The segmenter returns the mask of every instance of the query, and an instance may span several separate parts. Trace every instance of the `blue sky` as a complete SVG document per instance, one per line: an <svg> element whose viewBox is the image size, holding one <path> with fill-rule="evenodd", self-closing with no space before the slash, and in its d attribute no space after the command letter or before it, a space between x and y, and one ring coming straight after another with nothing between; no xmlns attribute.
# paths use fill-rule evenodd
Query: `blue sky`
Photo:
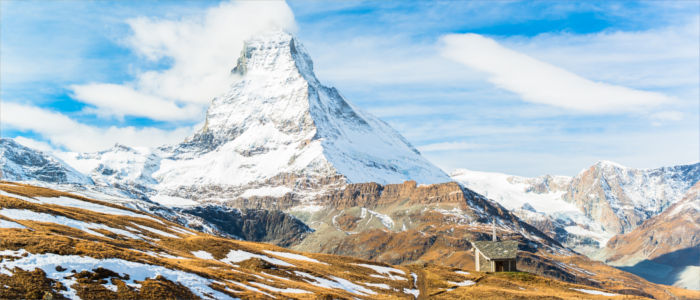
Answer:
<svg viewBox="0 0 700 300"><path fill-rule="evenodd" d="M207 102L227 83L223 76L234 62L245 36L271 25L294 31L312 56L318 77L326 84L336 86L347 99L391 124L432 161L447 171L459 168L532 176L544 174L572 175L600 160L612 160L628 166L642 168L696 162L700 156L699 101L700 3L695 1L541 1L449 1L431 2L339 1L335 2L293 1L286 3L234 3L214 1L2 1L0 35L0 98L2 102L2 135L39 148L63 151L95 151L118 142L141 147L177 142L201 125Z"/></svg>

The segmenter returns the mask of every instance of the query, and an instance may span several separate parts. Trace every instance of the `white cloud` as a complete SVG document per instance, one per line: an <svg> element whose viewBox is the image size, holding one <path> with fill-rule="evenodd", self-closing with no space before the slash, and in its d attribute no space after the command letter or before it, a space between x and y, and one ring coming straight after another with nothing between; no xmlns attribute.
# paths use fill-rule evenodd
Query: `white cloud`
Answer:
<svg viewBox="0 0 700 300"><path fill-rule="evenodd" d="M550 105L583 112L615 112L636 111L653 106L673 102L672 98L659 93L637 90L601 82L595 82L553 65L538 60L526 55L504 47L492 39L476 34L450 34L442 37L443 47L441 51L444 56L464 65L489 74L489 81L499 87L515 93L521 96L523 100L530 102Z"/></svg>
<svg viewBox="0 0 700 300"><path fill-rule="evenodd" d="M24 146L37 150L50 152L54 150L52 146L45 142L33 139L20 136L13 138L16 142Z"/></svg>
<svg viewBox="0 0 700 300"><path fill-rule="evenodd" d="M87 109L88 112L93 112L101 116L115 116L121 118L126 115L141 116L156 120L164 120L168 121L181 120L191 120L201 116L201 108L197 105L188 104L179 106L174 102L139 92L128 86L122 85L93 83L95 84L79 85L70 86L73 91L73 98L82 102L94 105L96 109Z"/></svg>
<svg viewBox="0 0 700 300"><path fill-rule="evenodd" d="M322 42L312 40L305 43L314 61L315 68L320 80L347 85L354 89L369 86L373 88L379 85L398 84L407 84L423 86L453 84L457 82L461 84L468 80L479 80L478 74L468 74L463 68L449 60L435 54L436 47L431 41L417 42L404 35L384 36L363 36L358 32L358 36L346 37L324 37Z"/></svg>
<svg viewBox="0 0 700 300"><path fill-rule="evenodd" d="M691 97L694 102L697 98L698 69L699 65L697 37L700 33L700 17L696 16L690 19L678 19L675 25L650 29L643 31L606 31L588 34L554 33L541 34L534 37L509 37L498 40L507 47L574 72L585 77L600 81L636 88L649 89L663 89L677 97L690 98L677 92L678 87L689 86L697 93Z"/></svg>
<svg viewBox="0 0 700 300"><path fill-rule="evenodd" d="M161 70L145 70L137 72L135 81L122 84L106 84L94 83L70 86L77 100L94 105L98 114L120 116L126 115L141 116L158 120L190 120L198 118L211 99L225 92L235 78L230 71L235 65L245 40L251 36L262 31L277 29L294 30L294 14L284 1L241 1L221 4L207 10L203 16L194 16L177 20L152 19L143 17L127 20L133 34L125 40L125 44L135 52L152 61L158 62L167 59L170 63L169 69Z"/></svg>
<svg viewBox="0 0 700 300"><path fill-rule="evenodd" d="M2 104L0 115L4 125L11 128L22 130L31 130L41 135L50 141L53 145L62 146L71 151L96 151L108 148L117 142L128 145L151 147L178 142L191 133L191 128L187 127L174 129L169 131L155 128L115 127L98 128L77 122L64 115L33 106L7 102Z"/></svg>

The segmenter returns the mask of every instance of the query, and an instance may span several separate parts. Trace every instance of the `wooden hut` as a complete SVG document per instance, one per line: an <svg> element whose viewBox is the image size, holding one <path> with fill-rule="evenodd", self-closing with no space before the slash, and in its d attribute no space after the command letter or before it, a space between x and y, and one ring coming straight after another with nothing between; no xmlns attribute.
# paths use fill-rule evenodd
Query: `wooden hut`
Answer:
<svg viewBox="0 0 700 300"><path fill-rule="evenodd" d="M518 247L518 241L476 241L471 243L475 250L475 265L477 271L486 272L499 272L516 271L516 262Z"/></svg>

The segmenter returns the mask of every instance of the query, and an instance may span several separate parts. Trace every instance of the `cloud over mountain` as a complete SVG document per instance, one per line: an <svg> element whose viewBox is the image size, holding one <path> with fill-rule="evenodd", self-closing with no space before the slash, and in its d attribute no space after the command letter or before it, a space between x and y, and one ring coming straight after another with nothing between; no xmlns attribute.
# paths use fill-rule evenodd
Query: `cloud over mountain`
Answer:
<svg viewBox="0 0 700 300"><path fill-rule="evenodd" d="M488 74L490 82L498 87L509 91L518 94L524 101L555 106L578 111L597 113L604 112L618 112L637 111L641 109L673 102L672 98L660 93L638 90L602 82L593 81L551 64L538 60L527 55L510 49L503 46L494 40L477 34L450 34L442 37L443 46L441 51L444 56L464 65Z"/></svg>

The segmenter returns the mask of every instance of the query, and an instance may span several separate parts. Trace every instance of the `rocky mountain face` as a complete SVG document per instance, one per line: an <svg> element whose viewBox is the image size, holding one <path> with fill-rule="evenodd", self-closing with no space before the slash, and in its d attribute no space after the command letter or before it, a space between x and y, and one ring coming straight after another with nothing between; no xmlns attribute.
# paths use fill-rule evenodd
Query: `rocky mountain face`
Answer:
<svg viewBox="0 0 700 300"><path fill-rule="evenodd" d="M700 290L700 181L689 190L681 200L673 204L662 213L647 220L630 232L613 237L608 243L604 252L606 262L620 267L655 282Z"/></svg>
<svg viewBox="0 0 700 300"><path fill-rule="evenodd" d="M3 138L0 141L0 178L7 180L20 181L29 181L33 180L53 183L74 184L92 184L91 179L65 164L62 161L50 154L32 149L21 145L11 139Z"/></svg>
<svg viewBox="0 0 700 300"><path fill-rule="evenodd" d="M616 233L622 233L627 232L635 228L647 219L659 214L674 203L680 200L684 193L700 179L700 163L653 169L637 169L627 168L611 162L600 162L574 177L564 197L566 201L574 204L583 211L585 215L598 222L609 232Z"/></svg>
<svg viewBox="0 0 700 300"><path fill-rule="evenodd" d="M276 210L250 209L240 209L218 206L209 205L179 209L181 212L199 217L216 227L219 231L243 240L270 243L285 247L299 242L313 230L301 221L286 213Z"/></svg>
<svg viewBox="0 0 700 300"><path fill-rule="evenodd" d="M683 194L694 184L700 180L700 163L654 169L638 169L628 168L611 162L601 161L573 177L547 175L534 178L527 178L503 174L457 170L450 175L465 186L494 200L564 244L585 253L590 253L599 248L603 248L611 236L632 230L648 219L657 215L682 198Z"/></svg>
<svg viewBox="0 0 700 300"><path fill-rule="evenodd" d="M97 153L61 155L63 159L91 177L99 184L118 185L149 196L153 200L168 204L189 203L186 199L204 202L238 198L263 197L281 197L288 193L298 201L315 197L324 191L340 187L347 183L376 182L384 184L413 180L425 184L451 181L449 176L422 157L418 151L399 134L384 122L352 105L334 88L322 85L315 76L311 59L297 39L284 32L271 32L247 41L234 70L240 77L231 87L229 91L213 100L207 112L205 126L191 137L179 144L152 149L136 149L118 145L111 149Z"/></svg>
<svg viewBox="0 0 700 300"><path fill-rule="evenodd" d="M607 233L601 225L588 216L574 204L567 201L564 198L572 181L572 177L547 175L533 178L529 178L497 173L481 172L462 169L451 173L452 178L467 188L482 194L486 197L499 203L519 217L561 243L580 252L584 252L588 249L597 249L603 246L613 234Z"/></svg>
<svg viewBox="0 0 700 300"><path fill-rule="evenodd" d="M504 206L520 218L570 248L598 260L602 260L655 282L697 289L698 276L700 268L698 241L697 185L700 179L700 163L654 169L637 169L627 168L611 162L599 162L574 177L546 176L527 178L503 174L458 170L450 174L455 180Z"/></svg>

